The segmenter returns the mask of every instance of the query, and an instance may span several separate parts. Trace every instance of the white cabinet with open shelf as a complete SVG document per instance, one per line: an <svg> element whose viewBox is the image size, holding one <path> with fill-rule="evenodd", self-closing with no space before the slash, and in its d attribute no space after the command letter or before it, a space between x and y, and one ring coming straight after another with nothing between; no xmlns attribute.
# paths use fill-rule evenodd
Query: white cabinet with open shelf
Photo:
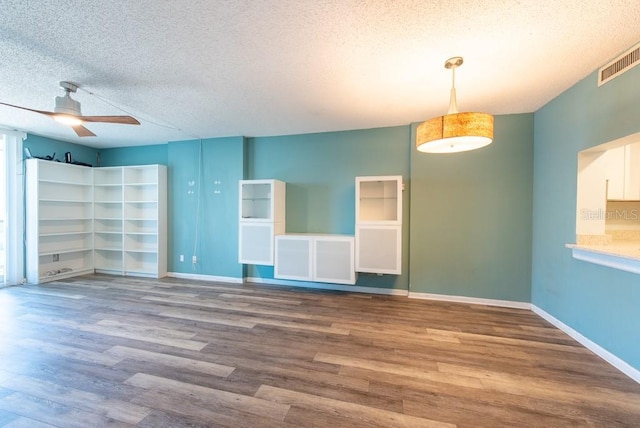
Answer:
<svg viewBox="0 0 640 428"><path fill-rule="evenodd" d="M239 263L262 265L274 265L274 237L285 232L286 182L270 179L268 180L240 180L239 185Z"/></svg>
<svg viewBox="0 0 640 428"><path fill-rule="evenodd" d="M26 213L27 218L26 237L27 252L26 256L27 278L28 283L38 283L93 272L93 203L92 168L35 159L26 159Z"/></svg>
<svg viewBox="0 0 640 428"><path fill-rule="evenodd" d="M385 274L401 274L402 238L402 176L369 176L367 177L356 177L356 224L355 257L356 271L363 272Z"/></svg>

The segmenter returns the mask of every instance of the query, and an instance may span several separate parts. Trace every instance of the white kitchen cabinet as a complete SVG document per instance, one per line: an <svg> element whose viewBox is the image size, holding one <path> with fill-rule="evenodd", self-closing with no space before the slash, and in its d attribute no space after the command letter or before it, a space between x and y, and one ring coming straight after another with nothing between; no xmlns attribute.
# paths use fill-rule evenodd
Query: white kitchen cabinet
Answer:
<svg viewBox="0 0 640 428"><path fill-rule="evenodd" d="M278 279L286 279L345 284L355 284L356 280L354 256L354 240L353 236L337 235L291 234L276 236L275 252L276 250L274 277Z"/></svg>
<svg viewBox="0 0 640 428"><path fill-rule="evenodd" d="M286 183L276 180L240 180L239 185L239 238L238 257L239 263L261 265L274 265L274 240L276 235L285 233L286 219L285 213L286 195Z"/></svg>
<svg viewBox="0 0 640 428"><path fill-rule="evenodd" d="M605 155L606 157L604 164L605 174L607 182L607 200L631 200L635 201L640 200L640 143L634 143L608 150Z"/></svg>
<svg viewBox="0 0 640 428"><path fill-rule="evenodd" d="M36 159L26 159L26 264L27 282L32 283L39 283L93 272L93 201L92 168Z"/></svg>
<svg viewBox="0 0 640 428"><path fill-rule="evenodd" d="M362 272L384 274L401 274L402 252L402 193L403 189L402 176L369 176L365 177L356 177L356 209L355 268L356 272Z"/></svg>

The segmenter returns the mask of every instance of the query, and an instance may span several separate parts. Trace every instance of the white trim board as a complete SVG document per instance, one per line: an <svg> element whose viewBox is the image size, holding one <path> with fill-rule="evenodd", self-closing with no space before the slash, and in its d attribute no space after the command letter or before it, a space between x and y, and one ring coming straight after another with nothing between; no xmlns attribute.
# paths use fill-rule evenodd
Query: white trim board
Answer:
<svg viewBox="0 0 640 428"><path fill-rule="evenodd" d="M176 278L198 280L202 281L221 282L243 284L243 278L231 277L215 276L211 275L195 274L175 272L168 272L167 276Z"/></svg>
<svg viewBox="0 0 640 428"><path fill-rule="evenodd" d="M268 285L276 285L298 287L328 290L339 291L363 293L389 295L402 296L407 296L408 294L407 290L395 289L390 289L374 287L367 287L348 285L334 284L303 281L280 280L254 277L245 278L246 282Z"/></svg>
<svg viewBox="0 0 640 428"><path fill-rule="evenodd" d="M532 304L531 306L531 310L538 315L562 331L606 361L608 363L638 383L640 383L640 370L636 369L626 362L589 339L584 336L583 335L537 306Z"/></svg>
<svg viewBox="0 0 640 428"><path fill-rule="evenodd" d="M458 303L477 304L482 305L503 307L519 309L524 309L531 310L531 304L527 302L523 302L504 300L491 299L460 296L424 293L410 292L407 297L411 298L428 300L445 301Z"/></svg>

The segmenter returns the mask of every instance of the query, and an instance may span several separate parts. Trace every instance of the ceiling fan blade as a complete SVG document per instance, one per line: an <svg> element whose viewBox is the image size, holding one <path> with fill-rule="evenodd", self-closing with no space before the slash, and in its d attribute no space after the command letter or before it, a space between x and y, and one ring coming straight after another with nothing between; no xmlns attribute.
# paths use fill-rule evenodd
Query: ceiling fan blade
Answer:
<svg viewBox="0 0 640 428"><path fill-rule="evenodd" d="M10 104L2 102L0 102L1 105L3 105L28 111L34 112L50 116L54 116L56 113L48 111L44 111L20 106Z"/></svg>
<svg viewBox="0 0 640 428"><path fill-rule="evenodd" d="M97 122L106 123L123 124L138 125L141 123L133 117L129 116L78 116L79 119L85 122Z"/></svg>
<svg viewBox="0 0 640 428"><path fill-rule="evenodd" d="M81 125L73 125L72 128L76 133L79 137L86 137L95 136L95 134L88 129Z"/></svg>

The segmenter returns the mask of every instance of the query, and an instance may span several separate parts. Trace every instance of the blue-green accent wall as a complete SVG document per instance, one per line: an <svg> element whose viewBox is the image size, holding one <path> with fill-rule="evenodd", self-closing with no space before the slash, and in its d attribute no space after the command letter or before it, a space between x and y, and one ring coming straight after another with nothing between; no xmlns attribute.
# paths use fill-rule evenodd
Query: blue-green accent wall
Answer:
<svg viewBox="0 0 640 428"><path fill-rule="evenodd" d="M170 142L167 147L169 172L168 195L169 240L168 257L168 270L172 272L238 278L243 278L243 265L238 263L238 181L243 178L244 152L244 137L223 138ZM194 265L191 261L193 255L197 255L198 263ZM184 262L178 261L181 254L185 256Z"/></svg>
<svg viewBox="0 0 640 428"><path fill-rule="evenodd" d="M97 158L98 150L94 148L72 143L49 138L31 134L29 134L23 143L23 147L28 148L34 157L39 157L54 156L54 159L61 162L65 162L65 153L70 152L73 160L89 164L93 166L97 166Z"/></svg>
<svg viewBox="0 0 640 428"><path fill-rule="evenodd" d="M573 259L566 243L575 243L576 213L577 156L579 151L640 131L640 67L636 67L597 88L597 73L593 73L553 100L535 113L533 237L532 272L532 303L639 370L640 366L640 275L633 274Z"/></svg>
<svg viewBox="0 0 640 428"><path fill-rule="evenodd" d="M151 145L128 147L101 149L99 150L100 158L100 166L123 166L146 165L151 165L155 164L168 165L168 161L167 144L161 144L157 145Z"/></svg>
<svg viewBox="0 0 640 428"><path fill-rule="evenodd" d="M530 300L533 151L533 114L496 116L494 141L491 145L475 151L449 154L426 154L417 151L412 143L411 168L410 279L411 292L450 295L525 302Z"/></svg>
<svg viewBox="0 0 640 428"><path fill-rule="evenodd" d="M291 233L324 233L353 235L355 231L355 176L402 175L406 188L403 201L403 274L399 276L391 275L383 276L360 274L356 285L407 290L408 284L408 263L409 185L410 181L409 162L410 126L272 137L247 138L246 179L276 179L286 182L286 232ZM247 275L251 277L273 278L273 267L249 266Z"/></svg>

